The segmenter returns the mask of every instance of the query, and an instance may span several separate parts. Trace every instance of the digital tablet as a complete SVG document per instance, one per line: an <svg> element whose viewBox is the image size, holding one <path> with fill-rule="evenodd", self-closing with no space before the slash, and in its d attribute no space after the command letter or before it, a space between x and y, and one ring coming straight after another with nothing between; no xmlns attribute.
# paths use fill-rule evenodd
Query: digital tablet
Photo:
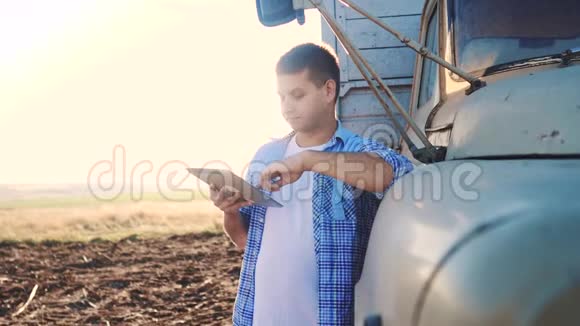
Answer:
<svg viewBox="0 0 580 326"><path fill-rule="evenodd" d="M268 207L282 207L283 205L278 202L260 190L260 189L253 186L240 177L228 170L219 169L197 168L188 168L187 170L192 174L209 185L214 185L218 190L225 186L231 187L239 191L244 199L253 201L255 204Z"/></svg>

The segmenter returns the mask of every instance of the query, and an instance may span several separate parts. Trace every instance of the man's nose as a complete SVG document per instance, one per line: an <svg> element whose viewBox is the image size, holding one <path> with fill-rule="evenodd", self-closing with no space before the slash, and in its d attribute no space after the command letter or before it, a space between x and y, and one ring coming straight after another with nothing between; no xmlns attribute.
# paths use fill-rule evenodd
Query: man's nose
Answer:
<svg viewBox="0 0 580 326"><path fill-rule="evenodd" d="M284 102L286 103L282 103L281 108L282 106L282 112L285 114L290 114L294 112L295 111L295 107L294 106L289 104L290 103Z"/></svg>

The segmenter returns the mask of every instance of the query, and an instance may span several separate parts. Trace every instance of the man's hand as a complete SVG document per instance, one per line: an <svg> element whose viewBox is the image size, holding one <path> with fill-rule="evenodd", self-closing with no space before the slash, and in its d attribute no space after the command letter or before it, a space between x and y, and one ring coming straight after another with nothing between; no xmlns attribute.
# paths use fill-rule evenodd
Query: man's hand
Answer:
<svg viewBox="0 0 580 326"><path fill-rule="evenodd" d="M371 192L383 192L393 179L393 170L392 166L375 153L361 152L324 152L307 150L281 161L275 162L266 167L261 176L261 183L262 188L273 191L277 191L283 186L295 182L306 171L310 171L326 175L344 182L359 189ZM280 178L273 185L271 180L276 177Z"/></svg>
<svg viewBox="0 0 580 326"><path fill-rule="evenodd" d="M261 174L261 179L260 184L263 189L270 191L278 191L282 187L288 184L290 184L298 180L306 170L305 160L305 156L308 151L305 151L287 158L281 161L273 162L265 168Z"/></svg>
<svg viewBox="0 0 580 326"><path fill-rule="evenodd" d="M247 239L247 231L241 220L239 209L245 206L248 206L254 204L250 201L246 200L241 197L241 193L235 189L228 187L223 187L219 189L214 185L210 185L210 199L213 201L214 205L224 212L224 231L237 247L243 250Z"/></svg>
<svg viewBox="0 0 580 326"><path fill-rule="evenodd" d="M240 208L247 206L254 204L252 202L247 200L243 199L240 192L236 189L224 186L220 189L213 185L210 185L210 199L213 201L214 205L224 212L226 214L237 214Z"/></svg>

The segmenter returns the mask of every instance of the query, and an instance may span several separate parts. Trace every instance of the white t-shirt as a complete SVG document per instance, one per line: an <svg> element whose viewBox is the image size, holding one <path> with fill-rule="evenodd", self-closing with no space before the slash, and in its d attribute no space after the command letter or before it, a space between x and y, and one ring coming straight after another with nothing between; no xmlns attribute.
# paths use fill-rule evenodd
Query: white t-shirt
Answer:
<svg viewBox="0 0 580 326"><path fill-rule="evenodd" d="M267 209L261 245L256 267L253 326L290 325L316 325L318 318L318 272L314 247L312 195L313 172L305 172L295 183L282 187L278 192L273 192L272 197L282 203L285 207ZM324 145L305 148L299 147L294 136L289 142L285 155L287 157L306 150L322 150Z"/></svg>

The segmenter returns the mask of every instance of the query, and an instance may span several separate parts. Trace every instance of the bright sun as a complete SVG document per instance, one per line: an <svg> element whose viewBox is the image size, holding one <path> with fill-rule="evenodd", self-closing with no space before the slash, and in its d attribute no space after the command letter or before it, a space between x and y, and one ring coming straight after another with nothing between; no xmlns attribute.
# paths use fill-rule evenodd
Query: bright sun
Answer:
<svg viewBox="0 0 580 326"><path fill-rule="evenodd" d="M258 23L254 2L230 0L104 1L24 0L0 2L0 146L2 153L0 164L0 183L56 183L85 182L90 167L98 161L111 159L113 147L118 143L126 149L128 169L139 161L148 160L155 168L172 159L198 166L210 160L221 160L239 172L259 145L290 130L280 116L273 70L278 57L294 45L308 41L319 42L321 21L317 13L309 10L304 27L294 23L274 28L265 28Z"/></svg>

